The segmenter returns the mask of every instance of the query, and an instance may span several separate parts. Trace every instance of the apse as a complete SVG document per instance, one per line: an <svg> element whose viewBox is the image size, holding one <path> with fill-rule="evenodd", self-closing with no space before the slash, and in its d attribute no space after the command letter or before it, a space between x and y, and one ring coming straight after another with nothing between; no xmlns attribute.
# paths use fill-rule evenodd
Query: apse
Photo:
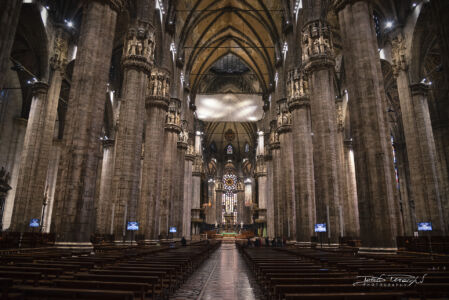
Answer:
<svg viewBox="0 0 449 300"><path fill-rule="evenodd" d="M262 119L263 114L262 103L262 96L257 94L234 94L228 93L226 94L200 94L196 96L197 116L200 120L218 122L254 122Z"/></svg>

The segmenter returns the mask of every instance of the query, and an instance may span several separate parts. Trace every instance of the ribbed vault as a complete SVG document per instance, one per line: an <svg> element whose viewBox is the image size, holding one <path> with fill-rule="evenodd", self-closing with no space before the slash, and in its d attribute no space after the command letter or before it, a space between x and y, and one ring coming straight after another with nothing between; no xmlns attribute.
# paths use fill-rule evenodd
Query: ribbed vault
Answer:
<svg viewBox="0 0 449 300"><path fill-rule="evenodd" d="M221 58L231 53L242 60L251 70L260 82L263 90L267 90L274 77L276 60L281 58L282 43L281 39L282 13L282 1L258 0L191 0L189 1L178 1L176 12L178 28L182 28L179 36L178 53L185 54L186 73L189 77L189 83L195 93L201 80L213 64Z"/></svg>

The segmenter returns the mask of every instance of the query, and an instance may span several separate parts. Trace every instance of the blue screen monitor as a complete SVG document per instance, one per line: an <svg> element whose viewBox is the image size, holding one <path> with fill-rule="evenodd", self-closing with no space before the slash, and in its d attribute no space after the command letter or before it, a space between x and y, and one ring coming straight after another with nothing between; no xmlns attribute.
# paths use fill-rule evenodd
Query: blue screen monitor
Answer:
<svg viewBox="0 0 449 300"><path fill-rule="evenodd" d="M175 227L170 227L170 228L169 232L172 233L176 233L177 232L177 228Z"/></svg>
<svg viewBox="0 0 449 300"><path fill-rule="evenodd" d="M420 222L422 223L418 223L418 231L432 231L432 226L431 222Z"/></svg>
<svg viewBox="0 0 449 300"><path fill-rule="evenodd" d="M315 232L326 232L326 223L321 223L323 224L315 224Z"/></svg>
<svg viewBox="0 0 449 300"><path fill-rule="evenodd" d="M135 231L139 230L139 223L137 222L128 222L127 225L127 230L131 231Z"/></svg>
<svg viewBox="0 0 449 300"><path fill-rule="evenodd" d="M29 227L31 227L35 228L40 226L40 220L36 218L34 218L30 220Z"/></svg>

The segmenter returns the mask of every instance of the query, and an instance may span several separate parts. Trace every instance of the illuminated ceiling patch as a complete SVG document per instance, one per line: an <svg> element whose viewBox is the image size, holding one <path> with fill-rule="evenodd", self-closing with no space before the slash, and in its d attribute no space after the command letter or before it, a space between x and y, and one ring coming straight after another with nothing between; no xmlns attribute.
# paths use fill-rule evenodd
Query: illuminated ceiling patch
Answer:
<svg viewBox="0 0 449 300"><path fill-rule="evenodd" d="M197 108L197 116L200 120L207 121L234 122L252 122L260 120L263 115L263 110L262 105L263 103L261 95L251 94L211 94L213 95L198 94L195 101Z"/></svg>

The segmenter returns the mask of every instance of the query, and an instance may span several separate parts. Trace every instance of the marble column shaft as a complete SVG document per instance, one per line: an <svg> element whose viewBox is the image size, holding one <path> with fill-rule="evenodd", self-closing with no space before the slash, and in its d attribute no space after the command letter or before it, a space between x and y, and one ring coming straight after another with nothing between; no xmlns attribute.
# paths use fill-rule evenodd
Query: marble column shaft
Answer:
<svg viewBox="0 0 449 300"><path fill-rule="evenodd" d="M11 51L14 41L16 31L19 20L21 7L24 0L7 0L0 2L0 38L2 42L0 44L0 74L3 74L0 77L0 91L4 86L5 82L5 78L4 74L7 74L7 69L10 65L10 59Z"/></svg>
<svg viewBox="0 0 449 300"><path fill-rule="evenodd" d="M17 185L11 224L12 231L30 231L33 229L28 226L31 218L41 219L42 208L45 195L45 182L53 136L54 120L50 130L49 121L53 108L55 111L58 103L52 105L46 100L51 98L47 97L48 85L42 82L35 82L32 87L33 96L25 136L21 158L18 181Z"/></svg>
<svg viewBox="0 0 449 300"><path fill-rule="evenodd" d="M105 107L104 102L110 68L117 14L120 9L120 1L115 0L111 1L92 1L86 2L83 8L83 15L78 44L77 58L74 67L65 125L64 142L57 182L57 189L55 217L55 231L59 242L71 242L88 243L93 232L95 223L94 208L95 189L101 146L100 136L102 131Z"/></svg>
<svg viewBox="0 0 449 300"><path fill-rule="evenodd" d="M439 235L445 235L446 227L443 218L437 170L437 160L432 127L427 100L428 87L423 84L415 84L408 88L408 82L406 72L400 71L398 78L398 90L401 108L408 159L410 175L410 180L411 196L415 205L416 222L432 222L432 234Z"/></svg>
<svg viewBox="0 0 449 300"><path fill-rule="evenodd" d="M273 191L274 187L273 170L273 163L271 153L266 152L264 158L266 163L267 173L267 192L266 207L267 213L266 211L267 219L267 234L270 239L276 236L275 232L274 209L275 211L274 202L274 198Z"/></svg>
<svg viewBox="0 0 449 300"><path fill-rule="evenodd" d="M184 198L184 189L182 188L184 183L185 163L185 156L188 144L183 141L178 141L177 148L177 166L175 169L175 179L176 179L174 188L173 207L172 213L174 217L173 220L173 224L177 229L177 233L175 236L179 238L183 237L187 234L183 230L183 220Z"/></svg>
<svg viewBox="0 0 449 300"><path fill-rule="evenodd" d="M49 164L47 173L46 184L46 206L44 215L43 220L42 231L47 233L50 232L50 228L52 220L52 213L54 205L54 197L56 189L57 177L59 164L61 153L61 141L54 139L52 145L50 157L52 158Z"/></svg>
<svg viewBox="0 0 449 300"><path fill-rule="evenodd" d="M272 144L270 140L271 154L272 152L273 177L273 196L274 218L274 229L276 237L282 237L284 234L284 216L285 208L282 204L281 193L281 186L282 182L281 179L282 169L280 155L280 148L279 141L276 141Z"/></svg>
<svg viewBox="0 0 449 300"><path fill-rule="evenodd" d="M308 75L308 83L310 87L310 103L313 140L313 154L315 185L316 217L316 223L327 223L327 231L326 235L332 243L337 243L340 235L340 219L339 214L340 196L338 174L337 133L334 81L334 69L335 63L333 49L332 34L328 23L318 20L305 24L303 31L303 67Z"/></svg>
<svg viewBox="0 0 449 300"><path fill-rule="evenodd" d="M152 61L153 28L149 24L141 23L136 26L131 26L125 41L122 62L122 66L124 75L117 134L116 135L114 172L112 190L112 198L115 204L114 221L114 232L116 239L121 240L121 237L126 235L126 223L129 221L138 221L137 208L140 196L141 160L142 152L143 132L145 112L145 100ZM142 43L142 49L140 49L133 43ZM150 54L145 55L145 51Z"/></svg>
<svg viewBox="0 0 449 300"><path fill-rule="evenodd" d="M164 146L165 124L169 100L168 89L158 89L157 86L162 86L168 82L168 72L155 69L152 73L150 80L150 88L146 98L146 116L144 154L141 199L138 206L139 220L146 239L154 240L158 238L159 230L160 196L160 192L162 181L162 169Z"/></svg>
<svg viewBox="0 0 449 300"><path fill-rule="evenodd" d="M96 217L96 232L99 234L112 234L111 229L112 216L114 212L112 211L113 207L113 201L111 201L111 187L113 183L114 161L114 140L103 140L103 152L101 180L100 185L100 191L98 203L96 205L97 210Z"/></svg>
<svg viewBox="0 0 449 300"><path fill-rule="evenodd" d="M170 226L176 226L172 223L168 223L172 220L170 217L173 212L174 189L179 187L175 186L176 174L176 169L178 169L177 148L178 136L181 130L181 128L175 124L167 123L165 130L163 157L162 170L162 178L160 198L160 203L159 226L160 234L164 237L168 236Z"/></svg>
<svg viewBox="0 0 449 300"><path fill-rule="evenodd" d="M281 125L277 130L278 130L280 146L281 172L280 174L281 178L282 204L282 210L284 214L283 231L283 235L290 240L296 240L296 210L293 179L294 173L293 152L291 128L291 123Z"/></svg>
<svg viewBox="0 0 449 300"><path fill-rule="evenodd" d="M343 151L344 153L344 166L343 173L345 177L344 181L346 186L345 190L345 194L344 198L342 202L344 221L345 226L344 230L345 236L357 238L360 234L359 215L357 197L357 190L355 172L354 160L354 156L352 148L352 142L349 140L344 141Z"/></svg>
<svg viewBox="0 0 449 300"><path fill-rule="evenodd" d="M193 152L192 146L189 146L185 156L184 179L184 187L183 218L183 232L187 240L191 239L191 220L192 198L192 184L193 186L192 177L192 166L194 157Z"/></svg>
<svg viewBox="0 0 449 300"><path fill-rule="evenodd" d="M297 242L304 243L310 242L310 238L314 235L315 213L315 187L313 163L313 148L311 132L310 107L310 102L307 97L302 99L294 99L290 103L289 107L292 117L292 131L294 162L295 193L296 211L296 238Z"/></svg>
<svg viewBox="0 0 449 300"><path fill-rule="evenodd" d="M216 218L217 224L222 224L222 218L223 210L222 212L223 206L223 190L221 189L216 189Z"/></svg>
<svg viewBox="0 0 449 300"><path fill-rule="evenodd" d="M394 189L394 176L393 163L390 139L387 126L385 94L378 51L377 39L374 27L372 5L366 1L337 1L337 7L343 45L344 54L347 62L346 67L349 96L349 107L356 171L360 227L360 235L362 239L362 246L373 248L391 248L395 246L396 236L402 234L401 218L399 212L399 206Z"/></svg>

